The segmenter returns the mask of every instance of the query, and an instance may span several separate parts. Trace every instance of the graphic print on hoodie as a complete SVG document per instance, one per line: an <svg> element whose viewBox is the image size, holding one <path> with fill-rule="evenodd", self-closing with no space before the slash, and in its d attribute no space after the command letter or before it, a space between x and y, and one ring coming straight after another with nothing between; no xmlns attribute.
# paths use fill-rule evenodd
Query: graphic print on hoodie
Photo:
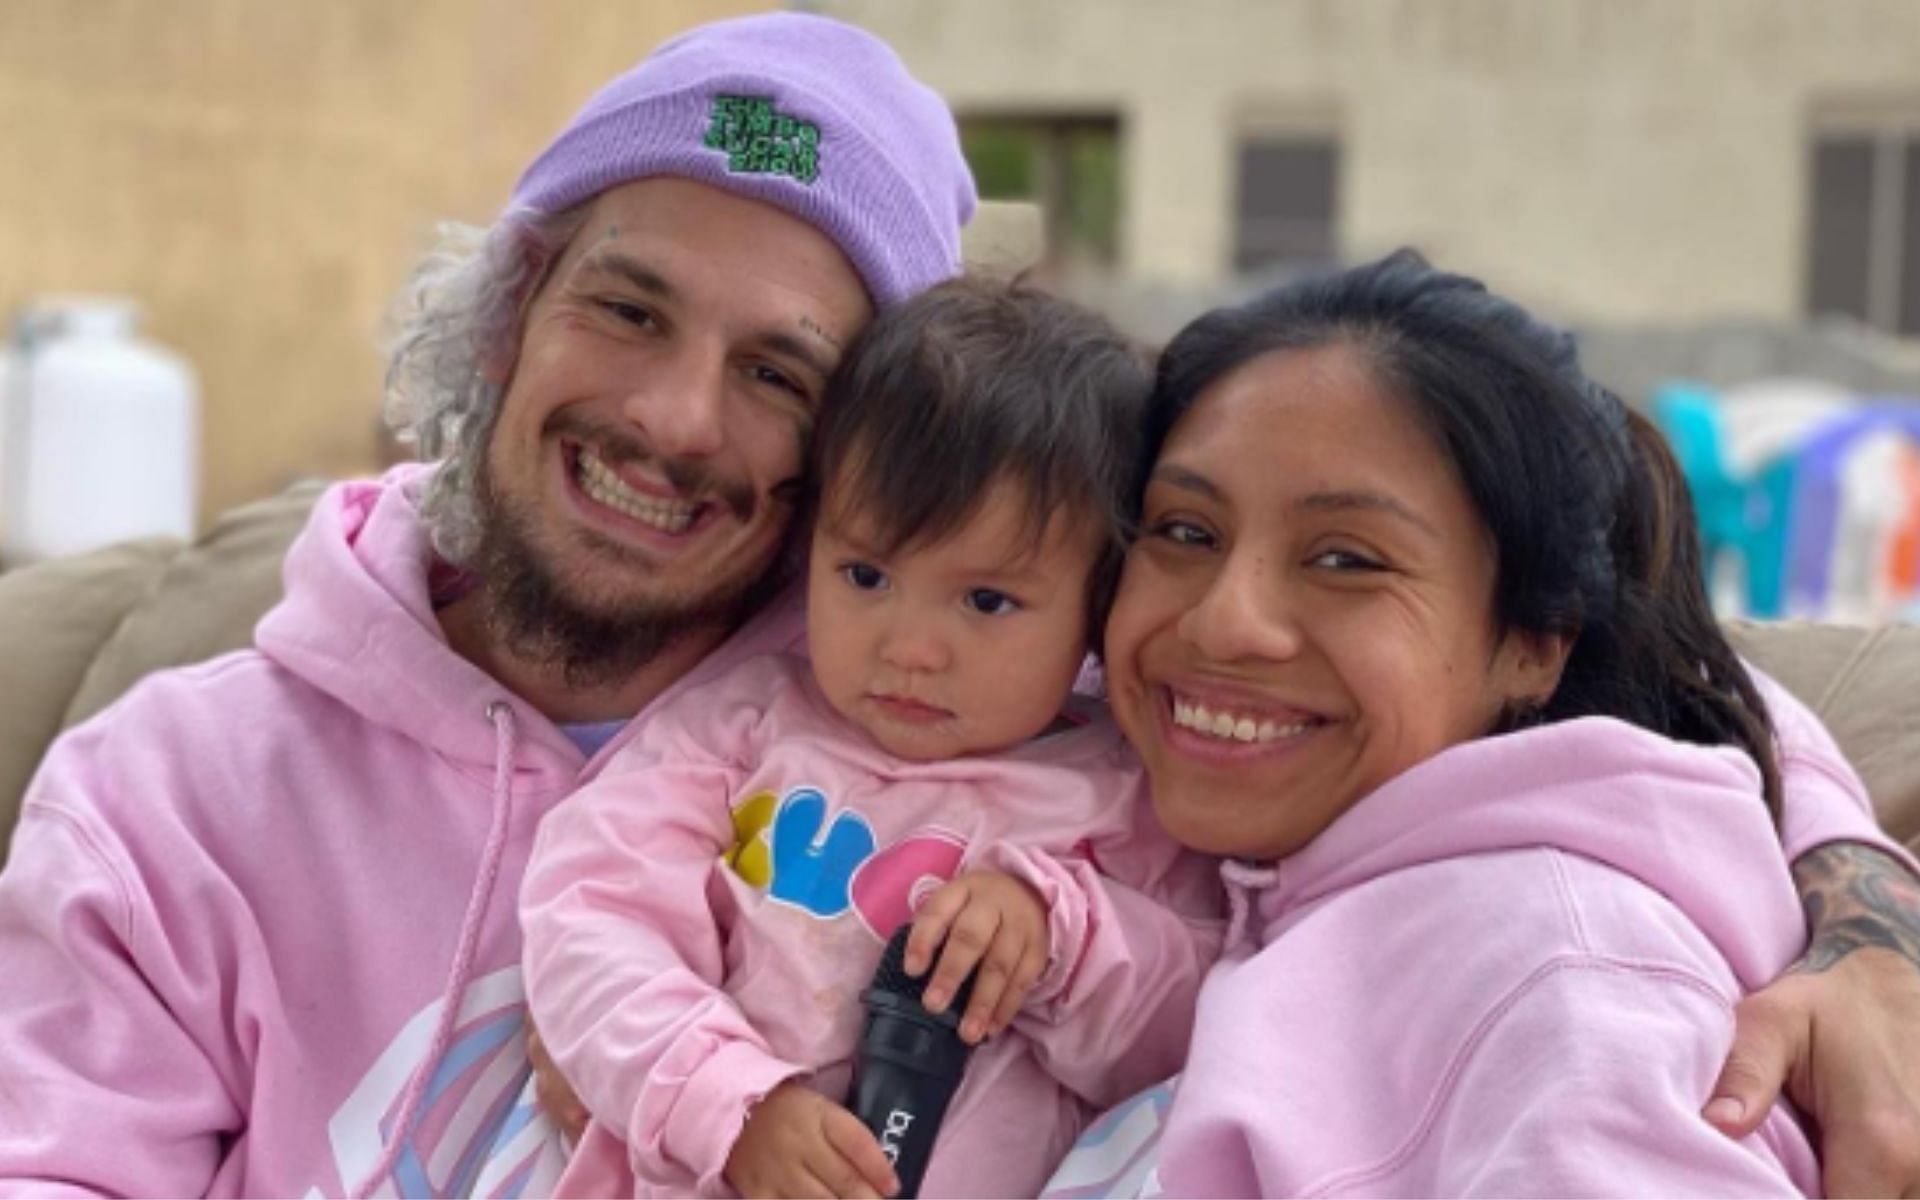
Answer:
<svg viewBox="0 0 1920 1200"><path fill-rule="evenodd" d="M919 828L886 848L878 848L872 823L855 809L836 807L818 787L802 785L783 792L759 789L732 806L734 841L725 858L733 873L774 900L827 920L852 912L877 942L882 944L898 926L907 922L926 895L954 878L967 854L968 840L956 832L936 827Z"/></svg>

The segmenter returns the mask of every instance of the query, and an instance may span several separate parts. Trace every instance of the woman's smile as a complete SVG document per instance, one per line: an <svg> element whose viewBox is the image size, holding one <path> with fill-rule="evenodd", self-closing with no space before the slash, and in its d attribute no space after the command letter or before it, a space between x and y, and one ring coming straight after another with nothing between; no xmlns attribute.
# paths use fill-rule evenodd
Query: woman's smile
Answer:
<svg viewBox="0 0 1920 1200"><path fill-rule="evenodd" d="M1158 687L1169 746L1177 752L1201 758L1233 761L1296 750L1303 740L1329 723L1327 718L1302 709L1252 697L1224 693L1208 684L1178 684Z"/></svg>

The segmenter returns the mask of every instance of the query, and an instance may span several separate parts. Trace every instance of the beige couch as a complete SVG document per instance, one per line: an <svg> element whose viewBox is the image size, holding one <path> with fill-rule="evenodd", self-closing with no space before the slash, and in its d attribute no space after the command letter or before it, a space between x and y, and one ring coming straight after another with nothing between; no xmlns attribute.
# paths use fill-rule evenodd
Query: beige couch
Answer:
<svg viewBox="0 0 1920 1200"><path fill-rule="evenodd" d="M191 546L166 538L140 540L0 575L0 695L0 853L16 819L20 798L44 749L60 731L100 711L148 671L202 660L250 644L253 624L281 594L280 561L323 485L298 485L276 497L231 511Z"/></svg>
<svg viewBox="0 0 1920 1200"><path fill-rule="evenodd" d="M12 827L22 791L46 746L59 731L99 711L149 670L196 661L249 644L253 624L280 594L279 561L321 488L312 483L230 513L191 546L163 540L140 541L0 576L0 680L0 845ZM1920 852L1920 627L1856 628L1805 624L1736 626L1732 632L1741 650L1809 704L1823 718L1868 785L1883 824L1898 838Z"/></svg>

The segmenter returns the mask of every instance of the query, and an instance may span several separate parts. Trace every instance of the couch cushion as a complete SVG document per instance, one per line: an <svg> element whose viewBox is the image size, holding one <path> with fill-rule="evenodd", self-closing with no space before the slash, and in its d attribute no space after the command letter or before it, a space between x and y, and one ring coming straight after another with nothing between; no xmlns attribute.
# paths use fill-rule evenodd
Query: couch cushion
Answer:
<svg viewBox="0 0 1920 1200"><path fill-rule="evenodd" d="M313 482L297 484L275 496L230 511L196 542L171 558L143 601L129 612L95 657L65 711L62 728L76 724L109 705L144 675L159 669L198 662L251 644L254 625L282 595L281 565L286 552L325 485Z"/></svg>
<svg viewBox="0 0 1920 1200"><path fill-rule="evenodd" d="M50 561L0 574L0 664L4 664L5 696L0 705L0 851L8 841L22 794L48 744L62 728L66 712L96 654L131 610L151 589L181 545L171 538L152 538L111 546L91 553Z"/></svg>
<svg viewBox="0 0 1920 1200"><path fill-rule="evenodd" d="M1920 626L1897 624L1870 628L1797 622L1769 623L1734 622L1727 631L1741 653L1804 701L1823 721L1868 787L1881 823L1893 837L1920 853Z"/></svg>

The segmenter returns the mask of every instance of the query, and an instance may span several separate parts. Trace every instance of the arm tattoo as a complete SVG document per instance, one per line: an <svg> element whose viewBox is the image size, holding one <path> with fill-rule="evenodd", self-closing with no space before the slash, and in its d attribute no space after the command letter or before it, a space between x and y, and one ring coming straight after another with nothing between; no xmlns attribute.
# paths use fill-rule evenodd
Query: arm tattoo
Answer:
<svg viewBox="0 0 1920 1200"><path fill-rule="evenodd" d="M1835 842L1805 853L1791 865L1808 923L1810 941L1806 953L1792 969L1795 973L1821 973L1859 948L1876 947L1893 952L1920 970L1920 883L1895 859L1868 846Z"/></svg>

